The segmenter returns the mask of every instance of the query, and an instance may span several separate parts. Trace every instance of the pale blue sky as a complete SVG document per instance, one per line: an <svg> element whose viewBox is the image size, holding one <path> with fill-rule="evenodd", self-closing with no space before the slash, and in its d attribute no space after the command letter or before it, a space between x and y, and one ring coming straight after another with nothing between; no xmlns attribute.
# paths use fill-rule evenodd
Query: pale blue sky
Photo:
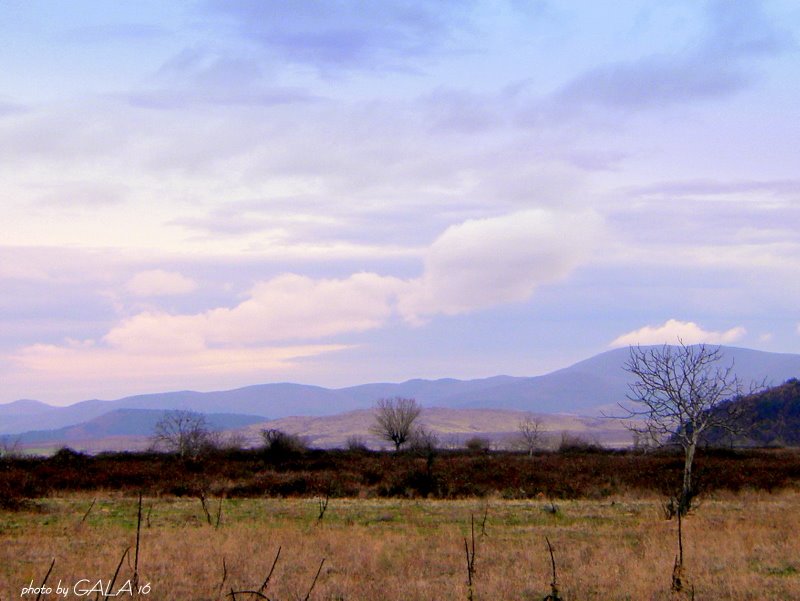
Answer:
<svg viewBox="0 0 800 601"><path fill-rule="evenodd" d="M294 381L331 386L410 378L540 374L619 345L670 341L723 343L781 352L800 352L800 262L798 148L800 144L800 7L792 1L462 2L208 2L2 2L0 15L0 403L26 397L57 403L171 389L207 390L274 381Z"/></svg>

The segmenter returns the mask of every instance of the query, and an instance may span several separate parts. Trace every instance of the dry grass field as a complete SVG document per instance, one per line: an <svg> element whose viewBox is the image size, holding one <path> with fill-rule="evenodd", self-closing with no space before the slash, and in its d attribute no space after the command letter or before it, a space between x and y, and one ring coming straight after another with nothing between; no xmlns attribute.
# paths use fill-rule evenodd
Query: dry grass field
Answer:
<svg viewBox="0 0 800 601"><path fill-rule="evenodd" d="M561 598L569 601L670 599L671 570L677 549L676 521L663 518L660 497L628 495L597 500L562 500L554 508L546 499L508 500L498 498L457 500L331 499L321 522L318 499L224 499L219 526L215 526L219 499L207 500L212 525L197 498L160 497L143 499L138 563L139 585L150 585L138 598L159 601L221 600L234 599L407 601L468 599L464 538L470 536L470 518L475 517L474 600L540 600L550 593L551 569L546 536L554 547ZM54 591L40 599L104 599L94 588L99 579L106 590L125 549L130 549L109 592L124 591L108 599L131 598L123 587L134 575L138 499L111 493L74 493L40 500L22 511L0 513L0 599L36 599L36 593L22 594L24 586L41 583L54 557L56 562L46 582ZM800 599L800 491L718 493L705 499L683 522L685 578L699 600ZM259 596L238 591L260 589L280 547L280 555L267 588ZM56 595L59 581L69 595ZM308 594L323 559L318 579Z"/></svg>

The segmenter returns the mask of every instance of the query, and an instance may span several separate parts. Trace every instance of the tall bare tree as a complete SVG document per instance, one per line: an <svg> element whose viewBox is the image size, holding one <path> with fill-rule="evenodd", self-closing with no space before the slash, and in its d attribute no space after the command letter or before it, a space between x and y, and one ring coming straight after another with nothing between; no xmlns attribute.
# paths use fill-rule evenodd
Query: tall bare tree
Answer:
<svg viewBox="0 0 800 601"><path fill-rule="evenodd" d="M712 428L733 429L736 416L736 405L727 401L740 397L743 391L742 383L735 374L733 363L724 365L721 347L702 344L686 345L680 340L677 346L631 347L629 358L623 368L636 378L630 385L628 398L634 404L623 407L629 418L634 418L631 429L650 440L663 444L670 443L680 445L684 453L684 464L682 485L678 501L678 511L684 515L690 507L693 494L692 469L698 444L706 432Z"/></svg>
<svg viewBox="0 0 800 601"><path fill-rule="evenodd" d="M376 402L375 409L375 422L369 431L385 440L394 443L397 451L409 439L414 429L414 424L423 409L413 398L395 397L381 399Z"/></svg>
<svg viewBox="0 0 800 601"><path fill-rule="evenodd" d="M527 451L530 457L542 444L544 428L541 419L529 414L519 421L518 428L521 447Z"/></svg>
<svg viewBox="0 0 800 601"><path fill-rule="evenodd" d="M196 412L183 410L166 411L163 416L155 425L152 441L155 447L162 448L168 451L177 453L183 458L196 456L206 449L213 445L212 431L204 415Z"/></svg>

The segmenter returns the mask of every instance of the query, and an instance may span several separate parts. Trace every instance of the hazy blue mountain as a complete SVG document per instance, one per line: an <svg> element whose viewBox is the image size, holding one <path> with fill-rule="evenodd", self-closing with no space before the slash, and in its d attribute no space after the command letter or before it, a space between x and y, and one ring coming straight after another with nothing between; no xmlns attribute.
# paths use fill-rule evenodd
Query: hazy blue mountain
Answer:
<svg viewBox="0 0 800 601"><path fill-rule="evenodd" d="M22 399L10 403L0 404L0 420L9 417L30 416L39 415L53 409L53 406L47 404L39 401L27 399Z"/></svg>
<svg viewBox="0 0 800 601"><path fill-rule="evenodd" d="M510 409L547 413L566 413L596 415L602 406L612 410L615 404L625 400L629 375L622 369L630 350L622 348L603 353L560 370L538 377L521 377L501 376L472 380L441 379L437 380L416 379L401 383L376 383L337 389L287 383L255 385L228 391L206 392L183 391L132 396L113 401L90 400L65 407L51 407L35 401L20 401L0 406L0 434L12 434L34 430L56 429L85 422L117 409L189 409L206 413L233 413L262 416L271 419L293 416L313 416L332 415L351 410L369 408L377 398L399 396L416 398L421 404L428 407ZM800 355L769 353L733 347L723 347L724 364L734 363L736 371L744 382L767 380L768 384L778 385L793 377L800 377Z"/></svg>
<svg viewBox="0 0 800 601"><path fill-rule="evenodd" d="M164 410L144 409L116 409L88 421L79 424L51 430L41 430L25 432L17 437L20 443L25 444L69 443L73 441L81 441L118 436L151 436L157 423L165 414ZM265 421L263 417L234 414L215 413L205 415L210 428L214 430L222 430L240 428Z"/></svg>
<svg viewBox="0 0 800 601"><path fill-rule="evenodd" d="M527 379L508 376L497 376L489 378L469 380L459 380L450 378L433 380L414 379L401 383L374 383L340 389L336 391L361 404L365 403L373 403L376 399L391 397L404 397L415 398L427 404L448 406L462 402L462 397L470 394Z"/></svg>
<svg viewBox="0 0 800 601"><path fill-rule="evenodd" d="M227 391L205 392L183 391L130 396L114 401L88 400L65 407L53 407L49 411L36 415L0 416L0 434L13 434L34 430L54 429L85 422L116 409L185 409L208 413L217 413L221 412L275 417L279 417L294 413L301 414L313 414L332 413L354 407L344 407L342 398L334 391L319 387L295 384L263 384Z"/></svg>

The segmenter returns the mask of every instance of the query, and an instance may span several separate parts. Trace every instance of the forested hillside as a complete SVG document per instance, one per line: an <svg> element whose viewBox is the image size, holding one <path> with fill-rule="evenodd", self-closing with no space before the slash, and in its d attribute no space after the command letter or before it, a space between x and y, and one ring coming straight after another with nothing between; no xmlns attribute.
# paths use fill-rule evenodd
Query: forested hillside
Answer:
<svg viewBox="0 0 800 601"><path fill-rule="evenodd" d="M737 445L760 446L800 446L800 380L793 378L783 384L733 402L733 406L737 415L734 422L736 431L733 435L719 430L709 433L708 442L714 444L732 442ZM725 405L719 410L728 410L732 405Z"/></svg>

